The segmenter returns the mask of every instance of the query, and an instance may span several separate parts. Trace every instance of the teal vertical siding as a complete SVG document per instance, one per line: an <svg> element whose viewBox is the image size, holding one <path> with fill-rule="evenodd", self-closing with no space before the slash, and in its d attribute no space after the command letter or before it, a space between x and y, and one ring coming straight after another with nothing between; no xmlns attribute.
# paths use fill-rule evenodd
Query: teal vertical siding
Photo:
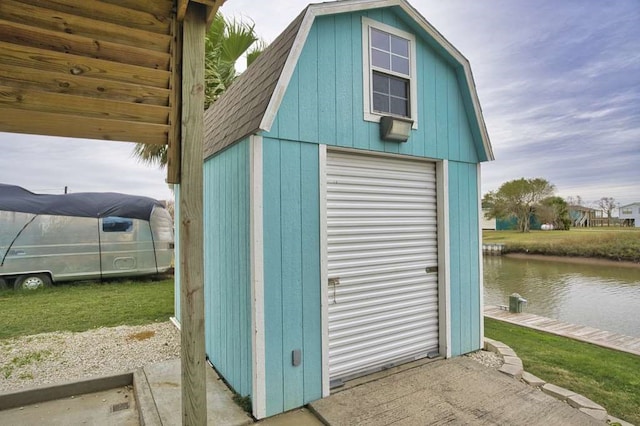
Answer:
<svg viewBox="0 0 640 426"><path fill-rule="evenodd" d="M318 17L312 26L270 132L266 133L266 137L375 151L465 162L477 162L483 149L482 144L467 115L470 99L465 98L467 90L461 90L460 84L466 84L462 74L441 56L437 49L425 39L426 35L410 24L404 14L393 9L376 10ZM362 16L379 21L416 35L416 49L418 124L407 143L385 142L379 138L379 124L364 120L362 40Z"/></svg>
<svg viewBox="0 0 640 426"><path fill-rule="evenodd" d="M479 349L481 315L476 162L486 159L474 116L468 116L471 101L461 69L444 58L441 51L401 10L390 8L318 17L312 26L270 131L263 134L262 154L264 297L266 415L272 415L300 406L322 397L322 326L321 322L319 166L318 144L428 158L449 160L448 183L451 261L451 340L452 356ZM206 350L212 362L236 392L244 396L252 393L251 266L250 239L250 141L246 138L209 159L204 164L205 279ZM363 15L416 35L418 125L406 143L384 142L379 138L379 125L364 120L363 97L362 20ZM302 351L302 365L295 367L291 364L294 349Z"/></svg>
<svg viewBox="0 0 640 426"><path fill-rule="evenodd" d="M180 210L179 202L180 198L180 184L173 184L174 196L174 316L179 323L181 323L180 308L181 299L180 298L180 252L179 248Z"/></svg>
<svg viewBox="0 0 640 426"><path fill-rule="evenodd" d="M271 131L265 134L265 153L269 138L400 154L437 159L448 159L450 166L449 180L451 247L451 314L452 346L454 355L478 349L480 312L478 248L476 163L486 158L474 116L467 115L472 109L464 75L461 67L454 65L442 55L442 50L400 10L392 8L318 17L312 26ZM406 143L383 142L379 137L379 125L364 120L363 100L362 21L363 16L416 35L416 46L418 125ZM273 220L269 221L265 211L265 233L269 222L277 229L278 209L287 209L286 205L277 204L293 202L286 197L273 202ZM271 165L265 158L265 166L288 173L290 165L283 162L280 152ZM285 245L277 242L278 246L270 249L274 264L283 261ZM281 300L283 288L279 288L270 295L275 303ZM274 274L273 281L286 279ZM271 267L272 263L265 260L265 264ZM291 222L291 226L298 226L297 222Z"/></svg>
<svg viewBox="0 0 640 426"><path fill-rule="evenodd" d="M204 165L204 180L205 314L206 351L211 361L237 393L243 396L252 394L251 288L250 224L249 140L245 139L207 160Z"/></svg>
<svg viewBox="0 0 640 426"><path fill-rule="evenodd" d="M452 355L454 356L480 349L480 324L482 320L480 302L480 281L478 216L477 165L468 163L456 162L449 162L449 204L450 238L450 277L451 341Z"/></svg>
<svg viewBox="0 0 640 426"><path fill-rule="evenodd" d="M319 176L318 149L316 145L269 139L263 140L264 258L265 365L266 371L267 415L272 415L303 405L322 396L321 329L319 214ZM296 367L292 366L292 354L294 350L302 350L302 364Z"/></svg>

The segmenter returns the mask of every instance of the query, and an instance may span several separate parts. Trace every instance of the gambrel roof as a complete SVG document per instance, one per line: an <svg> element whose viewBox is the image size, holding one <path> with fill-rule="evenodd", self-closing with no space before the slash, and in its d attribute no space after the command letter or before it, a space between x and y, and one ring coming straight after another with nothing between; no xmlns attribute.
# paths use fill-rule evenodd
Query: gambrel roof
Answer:
<svg viewBox="0 0 640 426"><path fill-rule="evenodd" d="M453 66L460 80L464 82L461 86L468 115L472 120L474 138L481 140L487 160L493 160L494 156L478 98L472 73L468 60L450 43L417 11L406 0L344 0L308 5L256 60L205 113L205 127L204 158L211 156L237 141L257 132L270 130L312 25L316 16L329 15L364 10L390 7L401 11L429 37L423 37L433 47Z"/></svg>

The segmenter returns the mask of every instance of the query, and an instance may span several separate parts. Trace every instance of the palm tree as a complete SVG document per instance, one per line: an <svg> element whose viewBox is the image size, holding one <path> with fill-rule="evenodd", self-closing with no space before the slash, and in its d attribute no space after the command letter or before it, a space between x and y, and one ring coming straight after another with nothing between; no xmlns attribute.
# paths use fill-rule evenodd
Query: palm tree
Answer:
<svg viewBox="0 0 640 426"><path fill-rule="evenodd" d="M241 56L246 53L247 59L247 66L251 64L263 50L265 46L263 42L259 40L254 30L254 24L236 20L226 20L222 14L218 13L215 17L205 37L205 109L219 97L230 85L238 75L234 65ZM141 162L162 167L167 165L167 146L136 143L132 155L138 158Z"/></svg>

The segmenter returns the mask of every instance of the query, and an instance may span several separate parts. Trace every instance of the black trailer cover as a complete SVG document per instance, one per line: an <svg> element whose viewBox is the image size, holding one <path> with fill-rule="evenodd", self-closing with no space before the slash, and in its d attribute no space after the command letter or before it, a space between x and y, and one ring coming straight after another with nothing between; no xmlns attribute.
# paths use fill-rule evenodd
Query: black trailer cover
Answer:
<svg viewBox="0 0 640 426"><path fill-rule="evenodd" d="M158 201L148 197L138 196L116 193L78 193L58 195L42 194L36 194L18 186L0 183L0 210L45 215L53 215L97 218L115 216L136 219L149 220L154 206L164 206Z"/></svg>

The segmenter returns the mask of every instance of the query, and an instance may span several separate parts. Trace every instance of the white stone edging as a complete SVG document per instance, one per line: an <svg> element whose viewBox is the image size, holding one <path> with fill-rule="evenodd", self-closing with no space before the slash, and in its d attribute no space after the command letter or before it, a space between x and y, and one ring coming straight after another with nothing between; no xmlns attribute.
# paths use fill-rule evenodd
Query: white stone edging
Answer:
<svg viewBox="0 0 640 426"><path fill-rule="evenodd" d="M522 380L527 384L540 389L545 393L567 403L582 412L598 420L606 422L608 424L619 424L622 426L634 426L629 423L609 415L605 408L587 398L582 395L549 383L525 371L524 371L522 362L513 349L501 342L485 337L484 350L496 353L503 359L504 363L499 369L499 371L518 380Z"/></svg>

